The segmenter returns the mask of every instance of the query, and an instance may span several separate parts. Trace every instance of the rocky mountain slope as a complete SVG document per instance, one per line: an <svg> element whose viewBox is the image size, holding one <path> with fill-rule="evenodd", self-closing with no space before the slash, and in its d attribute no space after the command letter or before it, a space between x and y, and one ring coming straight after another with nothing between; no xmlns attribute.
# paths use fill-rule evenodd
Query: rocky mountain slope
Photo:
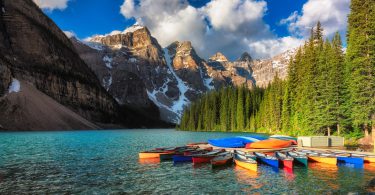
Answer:
<svg viewBox="0 0 375 195"><path fill-rule="evenodd" d="M8 126L4 123L18 123L23 125L10 127L7 129L17 129L21 130L50 128L48 129L79 129L84 127L83 123L88 124L87 121L79 124L74 122L69 126L61 125L60 119L64 118L68 121L74 121L74 117L80 116L86 120L101 123L121 123L127 127L130 122L132 126L141 127L139 118L142 118L139 112L131 112L118 104L115 100L100 83L95 74L80 57L71 41L66 36L40 9L32 0L0 0L0 91L2 110L0 117L0 126ZM25 123L20 123L19 120L24 119L26 114L33 114L34 121L40 121L48 114L52 115L60 109L61 105L72 112L63 111L61 116L52 118L48 126L29 126ZM51 102L43 93L55 101L52 106L41 110L39 109L34 113L21 103L32 97L30 104L37 98L45 99ZM11 85L13 80L22 81L29 90L24 91L18 96L9 94ZM151 123L145 116L142 121L145 126ZM158 112L156 107L155 115L158 119ZM93 127L90 123L87 127ZM132 79L127 75L127 79Z"/></svg>
<svg viewBox="0 0 375 195"><path fill-rule="evenodd" d="M91 68L95 72L102 84L120 105L132 105L146 108L153 103L159 108L162 120L177 123L185 106L207 91L225 86L240 86L244 85L250 88L255 86L266 87L276 74L285 79L288 61L293 52L287 52L266 60L253 60L249 54L245 52L236 61L232 62L219 52L206 61L197 55L190 41L175 42L163 49L147 28L139 25L135 25L123 31L116 31L106 35L99 35L83 41L71 38L80 56Z"/></svg>
<svg viewBox="0 0 375 195"><path fill-rule="evenodd" d="M252 65L253 75L252 75L255 81L257 86L262 87L267 87L267 86L274 78L277 75L279 78L284 79L287 77L287 70L290 59L295 55L296 51L296 49L292 49L282 53L275 56L270 59L260 60L254 60Z"/></svg>
<svg viewBox="0 0 375 195"><path fill-rule="evenodd" d="M0 114L2 123L1 124L0 129L23 130L27 127L27 130L37 130L44 129L48 130L61 129L99 129L101 128L59 103L55 100L35 88L35 86L26 82L14 79L11 85L9 94L7 94L0 98Z"/></svg>

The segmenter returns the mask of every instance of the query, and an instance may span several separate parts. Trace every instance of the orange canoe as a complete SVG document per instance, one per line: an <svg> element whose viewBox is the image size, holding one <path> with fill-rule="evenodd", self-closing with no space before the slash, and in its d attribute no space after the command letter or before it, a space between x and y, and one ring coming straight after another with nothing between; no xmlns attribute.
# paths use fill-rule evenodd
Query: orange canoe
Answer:
<svg viewBox="0 0 375 195"><path fill-rule="evenodd" d="M140 152L139 154L139 158L142 159L155 158L159 158L160 156L160 154L170 154L174 152L156 152L158 151L153 152L149 152L145 151L147 152Z"/></svg>
<svg viewBox="0 0 375 195"><path fill-rule="evenodd" d="M308 156L308 159L311 161L322 163L334 165L338 164L337 163L337 158L335 157L318 156Z"/></svg>
<svg viewBox="0 0 375 195"><path fill-rule="evenodd" d="M291 146L293 141L291 140L287 140L271 139L267 139L269 140L257 141L259 142L248 143L246 146L247 149L268 149L285 148Z"/></svg>

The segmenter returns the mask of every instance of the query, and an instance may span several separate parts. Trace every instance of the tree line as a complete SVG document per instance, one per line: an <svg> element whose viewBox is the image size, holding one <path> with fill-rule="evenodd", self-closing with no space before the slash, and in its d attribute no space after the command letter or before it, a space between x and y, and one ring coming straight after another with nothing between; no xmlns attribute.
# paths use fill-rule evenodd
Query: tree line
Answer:
<svg viewBox="0 0 375 195"><path fill-rule="evenodd" d="M276 75L273 82L264 90L256 87L250 90L244 87L235 88L229 87L207 93L185 110L178 128L182 130L223 131L243 131L277 133L285 133L293 135L319 135L362 133L368 135L370 130L375 131L375 5L374 0L351 0L351 11L348 21L347 49L345 54L340 34L336 33L332 39L324 39L322 26L319 22L311 31L310 38L297 51L290 61L288 68L288 76L286 80L282 80Z"/></svg>

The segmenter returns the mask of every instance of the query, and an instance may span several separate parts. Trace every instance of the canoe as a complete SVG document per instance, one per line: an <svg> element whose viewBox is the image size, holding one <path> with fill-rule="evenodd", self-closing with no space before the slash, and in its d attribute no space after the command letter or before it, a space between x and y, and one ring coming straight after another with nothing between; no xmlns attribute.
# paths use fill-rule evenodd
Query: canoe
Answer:
<svg viewBox="0 0 375 195"><path fill-rule="evenodd" d="M191 151L184 151L186 152L176 154L172 156L172 159L174 163L188 162L192 162L192 159L193 155L204 154L209 152L212 151L212 147L203 149L198 149Z"/></svg>
<svg viewBox="0 0 375 195"><path fill-rule="evenodd" d="M360 157L364 159L364 163L375 163L375 156L372 155L360 154L351 153L351 156L354 157Z"/></svg>
<svg viewBox="0 0 375 195"><path fill-rule="evenodd" d="M192 162L192 156L190 155L174 155L172 158L174 163L190 162Z"/></svg>
<svg viewBox="0 0 375 195"><path fill-rule="evenodd" d="M192 147L188 147L186 148L177 148L176 150L168 151L171 153L164 154L160 154L159 157L161 161L172 160L174 155L181 155L187 153L195 152L196 150L196 148Z"/></svg>
<svg viewBox="0 0 375 195"><path fill-rule="evenodd" d="M208 163L215 157L219 154L225 151L221 150L214 150L212 151L204 154L200 154L192 155L192 160L193 164L204 163Z"/></svg>
<svg viewBox="0 0 375 195"><path fill-rule="evenodd" d="M208 140L208 143L212 145L217 147L236 148L244 148L246 144L255 142L266 139L268 138L261 136L254 135L252 136L241 136L225 138L217 139L212 139Z"/></svg>
<svg viewBox="0 0 375 195"><path fill-rule="evenodd" d="M266 155L262 153L255 152L254 154L256 155L258 160L263 163L270 166L278 168L279 167L279 163L277 158L275 157Z"/></svg>
<svg viewBox="0 0 375 195"><path fill-rule="evenodd" d="M360 156L353 156L349 153L333 151L328 151L331 153L335 155L337 159L337 161L343 163L347 163L357 165L363 165L364 163L364 158Z"/></svg>
<svg viewBox="0 0 375 195"><path fill-rule="evenodd" d="M175 153L169 153L165 154L160 154L159 157L161 161L172 160L173 158L172 157L177 154Z"/></svg>
<svg viewBox="0 0 375 195"><path fill-rule="evenodd" d="M364 158L358 157L345 156L345 155L342 156L340 155L335 156L337 157L337 161L347 163L358 165L363 165L364 163Z"/></svg>
<svg viewBox="0 0 375 195"><path fill-rule="evenodd" d="M205 149L199 148L192 151L186 151L182 154L187 155L191 155L204 153L211 152L213 149L213 147L209 147L207 148L203 148Z"/></svg>
<svg viewBox="0 0 375 195"><path fill-rule="evenodd" d="M233 158L232 154L228 152L229 153L222 154L218 156L213 158L212 160L211 158L211 162L212 168L213 168L221 166L229 165L233 163Z"/></svg>
<svg viewBox="0 0 375 195"><path fill-rule="evenodd" d="M316 154L310 153L312 154L308 154L308 160L316 162L328 164L335 165L337 164L337 158L335 156L329 155Z"/></svg>
<svg viewBox="0 0 375 195"><path fill-rule="evenodd" d="M163 154L170 154L170 152L141 152L139 153L139 157L140 159L153 158L160 158L160 155Z"/></svg>
<svg viewBox="0 0 375 195"><path fill-rule="evenodd" d="M258 159L257 158L254 154L255 153L249 152L251 153L239 150L234 150L234 152L233 150L234 154L238 154L247 157L245 158L250 158L254 160Z"/></svg>
<svg viewBox="0 0 375 195"><path fill-rule="evenodd" d="M280 152L276 152L275 155L278 159L279 161L283 166L284 167L288 168L293 169L293 163L294 159L291 157L284 154Z"/></svg>
<svg viewBox="0 0 375 195"><path fill-rule="evenodd" d="M268 140L258 141L259 142L250 143L246 144L246 148L249 149L273 149L282 148L286 148L290 146L291 146L293 141L289 140L270 139L269 139Z"/></svg>
<svg viewBox="0 0 375 195"><path fill-rule="evenodd" d="M247 157L237 154L234 155L234 160L235 164L243 168L253 171L257 172L257 163L254 159L250 158L245 158Z"/></svg>
<svg viewBox="0 0 375 195"><path fill-rule="evenodd" d="M306 167L308 166L308 159L306 155L299 154L294 152L287 152L287 155L293 158L295 163L302 165Z"/></svg>
<svg viewBox="0 0 375 195"><path fill-rule="evenodd" d="M193 149L186 146L180 146L178 147L172 147L156 148L152 150L140 152L139 154L139 158L141 159L152 158L160 158L160 155L163 155L163 160L164 158L167 159L173 157L167 154L172 154L176 152L176 151L187 150Z"/></svg>
<svg viewBox="0 0 375 195"><path fill-rule="evenodd" d="M364 157L364 162L369 163L375 163L375 156L366 156L368 157Z"/></svg>

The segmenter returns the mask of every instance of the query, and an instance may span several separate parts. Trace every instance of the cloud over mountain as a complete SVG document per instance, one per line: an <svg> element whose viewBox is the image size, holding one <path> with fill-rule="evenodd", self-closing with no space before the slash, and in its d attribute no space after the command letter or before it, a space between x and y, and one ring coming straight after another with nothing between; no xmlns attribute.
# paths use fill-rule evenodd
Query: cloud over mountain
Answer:
<svg viewBox="0 0 375 195"><path fill-rule="evenodd" d="M69 0L33 0L40 8L50 10L58 9L62 10L66 8Z"/></svg>
<svg viewBox="0 0 375 195"><path fill-rule="evenodd" d="M152 33L158 40L162 46L167 46L172 42L178 40L190 40L200 55L206 58L220 50L231 59L239 57L238 55L245 51L250 52L256 58L265 58L277 54L273 52L283 51L301 44L301 40L289 36L288 40L293 40L289 43L285 43L286 38L279 38L271 32L270 27L262 20L267 11L267 3L263 0L259 1L251 0L213 0L202 7L198 8L194 7L186 0L161 0L157 1L151 0L141 0L137 2L133 0L125 0L121 8L121 13L127 18L134 18L139 23L148 27Z"/></svg>

